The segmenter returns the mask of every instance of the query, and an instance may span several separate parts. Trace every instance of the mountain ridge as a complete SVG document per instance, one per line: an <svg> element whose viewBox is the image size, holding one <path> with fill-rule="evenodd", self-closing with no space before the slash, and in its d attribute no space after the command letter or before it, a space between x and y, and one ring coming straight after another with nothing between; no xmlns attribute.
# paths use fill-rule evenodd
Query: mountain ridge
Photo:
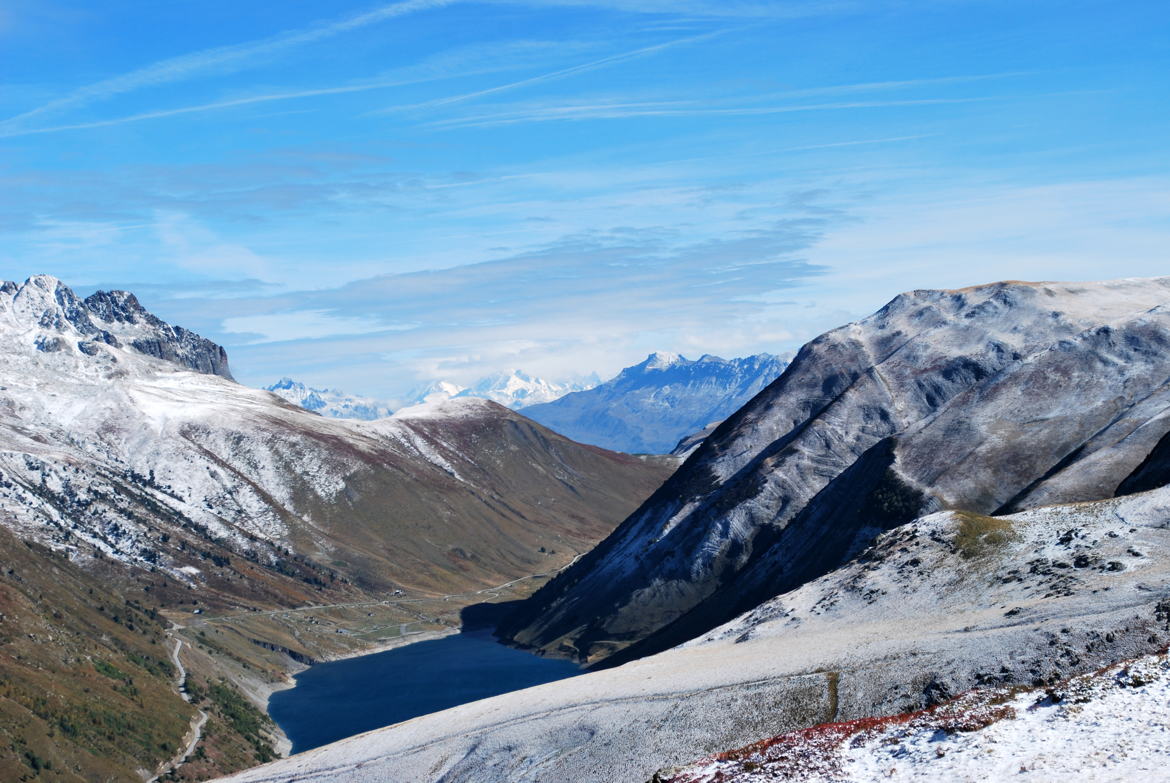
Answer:
<svg viewBox="0 0 1170 783"><path fill-rule="evenodd" d="M609 538L519 609L500 631L513 643L592 662L619 662L679 644L776 594L825 573L850 558L879 532L935 509L963 508L982 513L1109 496L1169 430L1170 278L1088 284L990 284L961 292L919 291L902 294L872 316L820 336L803 348L782 376L707 437L677 473ZM1108 370L1126 366L1124 378Z"/></svg>
<svg viewBox="0 0 1170 783"><path fill-rule="evenodd" d="M1114 499L1040 508L997 519L956 511L936 512L884 533L847 565L770 600L689 643L619 666L461 706L354 737L229 777L233 783L274 783L292 778L305 783L367 783L387 779L440 779L454 783L519 783L563 779L592 783L651 779L655 771L804 727L922 709L976 687L1046 686L1131 658L1163 651L1170 638L1170 540L1163 522L1170 507L1170 488L1162 488Z"/></svg>
<svg viewBox="0 0 1170 783"><path fill-rule="evenodd" d="M631 453L669 453L684 439L727 417L781 373L786 363L781 357L765 354L727 360L706 353L695 361L669 352L654 352L638 364L625 368L615 377L588 390L568 394L552 402L527 408L526 415L576 440Z"/></svg>

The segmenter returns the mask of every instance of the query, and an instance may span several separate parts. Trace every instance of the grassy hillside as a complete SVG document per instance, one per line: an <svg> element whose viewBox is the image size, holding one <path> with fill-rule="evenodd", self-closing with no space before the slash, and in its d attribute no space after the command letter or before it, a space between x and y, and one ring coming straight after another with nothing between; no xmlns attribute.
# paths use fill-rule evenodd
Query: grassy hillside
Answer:
<svg viewBox="0 0 1170 783"><path fill-rule="evenodd" d="M96 574L86 572L45 549L19 541L0 528L0 739L0 780L80 781L136 778L138 770L153 770L176 752L196 712L176 694L164 621L154 608L124 596Z"/></svg>

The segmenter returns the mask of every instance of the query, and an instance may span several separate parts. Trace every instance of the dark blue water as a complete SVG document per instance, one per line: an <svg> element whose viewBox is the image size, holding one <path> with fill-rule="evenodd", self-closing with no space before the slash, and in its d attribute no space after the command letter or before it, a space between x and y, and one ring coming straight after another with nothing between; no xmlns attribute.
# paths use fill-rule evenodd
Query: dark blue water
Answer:
<svg viewBox="0 0 1170 783"><path fill-rule="evenodd" d="M290 739L294 754L353 735L468 702L580 674L583 670L569 661L543 658L501 645L486 634L465 633L355 658L315 665L296 676L296 688L271 694L268 712Z"/></svg>

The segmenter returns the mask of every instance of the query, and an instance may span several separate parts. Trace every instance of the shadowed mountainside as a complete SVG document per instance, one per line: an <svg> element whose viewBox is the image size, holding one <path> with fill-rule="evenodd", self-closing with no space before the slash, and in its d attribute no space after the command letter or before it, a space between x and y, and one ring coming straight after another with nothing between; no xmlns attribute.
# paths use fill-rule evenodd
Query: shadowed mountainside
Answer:
<svg viewBox="0 0 1170 783"><path fill-rule="evenodd" d="M671 479L605 541L530 599L500 628L504 637L519 645L592 662L616 663L672 647L845 563L880 533L932 510L954 508L989 514L1111 496L1170 430L1170 278L1085 284L1001 283L956 291L917 291L899 296L873 316L818 337L803 348L783 375L711 434Z"/></svg>

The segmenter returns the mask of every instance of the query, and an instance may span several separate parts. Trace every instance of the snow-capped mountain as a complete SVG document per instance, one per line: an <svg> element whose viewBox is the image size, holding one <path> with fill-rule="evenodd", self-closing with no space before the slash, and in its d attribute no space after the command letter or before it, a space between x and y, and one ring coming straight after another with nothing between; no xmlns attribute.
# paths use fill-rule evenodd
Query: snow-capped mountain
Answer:
<svg viewBox="0 0 1170 783"><path fill-rule="evenodd" d="M780 375L787 364L782 358L765 354L727 360L707 354L693 361L676 354L659 352L650 355L643 362L625 369L614 378L591 389L568 394L554 401L525 409L525 415L577 441L629 453L669 453L685 438L701 431L729 416Z"/></svg>
<svg viewBox="0 0 1170 783"><path fill-rule="evenodd" d="M450 381L441 380L433 382L410 393L408 399L410 405L415 405L432 401L450 399L463 391L465 387Z"/></svg>
<svg viewBox="0 0 1170 783"><path fill-rule="evenodd" d="M23 284L0 284L0 411L0 523L59 552L84 560L96 555L164 573L182 582L227 578L238 558L289 571L325 571L313 559L361 564L345 575L368 587L408 586L446 590L448 579L469 586L546 564L541 545L566 553L604 532L604 517L654 488L665 468L584 449L546 432L510 449L510 436L537 426L486 400L455 400L416 417L408 415L367 422L323 418L231 381L224 349L184 329L162 323L126 292L100 292L82 300L57 279L37 275ZM478 541L488 520L511 530L506 540ZM426 537L395 533L424 520L430 529ZM282 553L290 547L306 559L294 570ZM531 465L541 464L548 481L533 479ZM277 579L247 582L275 589Z"/></svg>
<svg viewBox="0 0 1170 783"><path fill-rule="evenodd" d="M596 375L579 380L560 382L554 382L528 374L517 369L485 377L468 388L450 381L437 381L413 392L410 396L415 404L429 400L472 397L491 400L514 410L526 409L530 406L555 400L569 393L591 388L598 382Z"/></svg>
<svg viewBox="0 0 1170 783"><path fill-rule="evenodd" d="M520 370L485 377L471 387L465 387L450 381L436 381L415 390L407 396L404 407L457 398L473 398L490 400L513 410L519 410L535 404L554 400L570 392L591 388L596 382L596 378L575 382L556 383L528 375ZM328 417L369 420L384 418L393 414L393 405L388 401L353 395L334 389L310 387L286 377L265 389L305 409Z"/></svg>
<svg viewBox="0 0 1170 783"><path fill-rule="evenodd" d="M611 663L665 649L692 638L769 598L831 571L866 547L877 533L935 509L954 508L989 514L1113 496L1170 429L1170 278L1084 284L1000 283L954 291L917 291L901 295L871 317L827 333L804 346L782 377L717 428L664 487L610 537L530 600L503 630L520 645Z"/></svg>
<svg viewBox="0 0 1170 783"><path fill-rule="evenodd" d="M352 395L333 389L308 387L304 384L285 377L265 389L305 409L327 417L349 419L373 420L388 417L394 412L388 402L371 398Z"/></svg>
<svg viewBox="0 0 1170 783"><path fill-rule="evenodd" d="M492 400L515 410L527 409L531 406L555 400L569 393L591 388L597 383L596 376L582 381L574 381L559 383L528 375L517 369L509 372L504 372L486 377L470 387L461 390L454 396L463 397L477 397Z"/></svg>

